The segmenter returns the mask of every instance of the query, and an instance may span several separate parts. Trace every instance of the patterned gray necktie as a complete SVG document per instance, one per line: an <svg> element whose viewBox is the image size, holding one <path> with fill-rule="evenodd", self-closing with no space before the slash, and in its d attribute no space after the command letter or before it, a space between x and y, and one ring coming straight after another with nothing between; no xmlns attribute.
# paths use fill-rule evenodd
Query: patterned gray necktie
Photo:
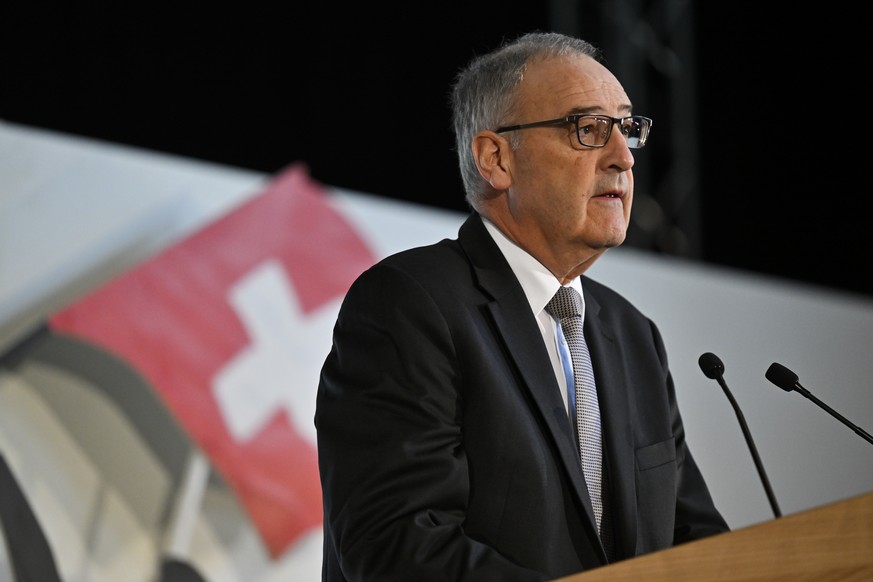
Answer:
<svg viewBox="0 0 873 582"><path fill-rule="evenodd" d="M575 421L579 442L580 455L584 474L594 510L598 529L604 537L602 522L604 508L602 492L602 447L600 414L594 376L589 352L584 337L580 295L574 288L562 286L546 306L546 310L559 320L562 332L572 360L573 380L575 384Z"/></svg>

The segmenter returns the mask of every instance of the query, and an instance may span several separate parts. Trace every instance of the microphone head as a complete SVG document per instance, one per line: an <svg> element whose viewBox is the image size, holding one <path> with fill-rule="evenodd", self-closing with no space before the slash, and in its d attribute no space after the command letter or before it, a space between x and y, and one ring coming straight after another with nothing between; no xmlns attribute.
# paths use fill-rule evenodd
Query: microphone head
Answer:
<svg viewBox="0 0 873 582"><path fill-rule="evenodd" d="M774 384L788 392L795 390L798 379L798 375L780 364L773 362L766 372L765 377Z"/></svg>
<svg viewBox="0 0 873 582"><path fill-rule="evenodd" d="M717 379L723 376L724 370L724 366L719 357L712 353L706 352L699 357L698 363L703 373L710 379Z"/></svg>

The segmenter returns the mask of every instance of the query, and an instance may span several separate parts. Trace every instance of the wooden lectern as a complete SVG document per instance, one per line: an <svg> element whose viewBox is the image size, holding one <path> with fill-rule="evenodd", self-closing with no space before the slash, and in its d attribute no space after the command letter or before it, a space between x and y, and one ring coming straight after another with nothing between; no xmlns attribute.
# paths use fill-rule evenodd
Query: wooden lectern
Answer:
<svg viewBox="0 0 873 582"><path fill-rule="evenodd" d="M860 496L689 543L560 579L556 582L636 581L655 582L695 581L782 580L848 581L873 582L873 492Z"/></svg>

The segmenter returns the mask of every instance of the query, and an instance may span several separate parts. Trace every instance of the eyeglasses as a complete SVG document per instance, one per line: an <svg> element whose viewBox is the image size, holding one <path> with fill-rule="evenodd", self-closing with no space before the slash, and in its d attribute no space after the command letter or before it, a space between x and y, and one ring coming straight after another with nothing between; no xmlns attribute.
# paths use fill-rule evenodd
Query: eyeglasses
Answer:
<svg viewBox="0 0 873 582"><path fill-rule="evenodd" d="M495 133L500 133L530 128L558 125L571 123L575 124L577 137L580 144L587 147L597 148L604 147L611 136L613 125L618 124L622 135L626 138L628 148L637 149L645 146L653 120L643 116L632 116L617 118L601 115L577 114L563 118L498 128Z"/></svg>

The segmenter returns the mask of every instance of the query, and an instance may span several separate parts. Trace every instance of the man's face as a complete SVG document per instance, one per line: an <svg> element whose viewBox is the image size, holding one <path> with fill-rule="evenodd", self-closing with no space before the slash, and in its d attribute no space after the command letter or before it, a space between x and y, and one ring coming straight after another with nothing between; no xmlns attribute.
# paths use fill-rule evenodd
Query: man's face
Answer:
<svg viewBox="0 0 873 582"><path fill-rule="evenodd" d="M580 274L595 257L624 241L630 217L633 193L633 156L621 131L614 126L605 147L592 148L580 145L573 123L569 124L526 129L518 133L519 147L510 153L509 169L511 182L505 196L502 221L510 227L512 238L552 270L562 270L559 276ZM519 98L512 123L522 124L568 116L579 113L600 114L618 118L632 114L630 101L616 78L603 66L590 57L574 56L534 62L529 65L519 88Z"/></svg>

